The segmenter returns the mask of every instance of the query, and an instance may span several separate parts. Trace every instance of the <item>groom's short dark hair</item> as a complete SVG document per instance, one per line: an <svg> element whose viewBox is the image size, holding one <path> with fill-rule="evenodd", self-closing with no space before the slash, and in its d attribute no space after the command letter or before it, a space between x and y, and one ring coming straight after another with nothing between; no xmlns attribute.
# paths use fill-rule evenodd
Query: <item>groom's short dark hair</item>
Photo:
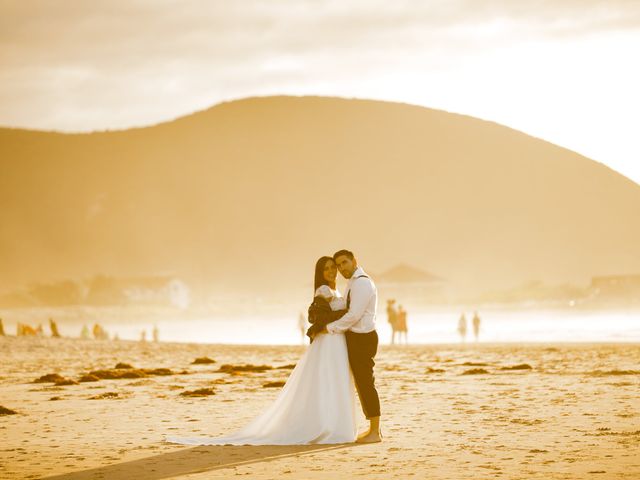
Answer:
<svg viewBox="0 0 640 480"><path fill-rule="evenodd" d="M334 252L333 259L336 260L340 256L346 256L350 259L352 260L355 258L353 253L351 251L344 249L342 250L340 250L335 253Z"/></svg>

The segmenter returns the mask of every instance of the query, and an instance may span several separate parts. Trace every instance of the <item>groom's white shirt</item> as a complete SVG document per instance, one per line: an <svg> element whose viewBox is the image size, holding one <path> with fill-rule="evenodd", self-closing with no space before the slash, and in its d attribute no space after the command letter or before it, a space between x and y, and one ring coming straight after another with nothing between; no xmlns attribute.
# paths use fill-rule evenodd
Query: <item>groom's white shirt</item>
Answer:
<svg viewBox="0 0 640 480"><path fill-rule="evenodd" d="M366 274L362 268L358 267L348 282L345 294L345 299L350 294L349 311L339 319L327 325L327 331L330 333L341 333L349 330L355 333L367 333L375 330L375 320L377 305L377 290L373 281L369 278L356 278Z"/></svg>

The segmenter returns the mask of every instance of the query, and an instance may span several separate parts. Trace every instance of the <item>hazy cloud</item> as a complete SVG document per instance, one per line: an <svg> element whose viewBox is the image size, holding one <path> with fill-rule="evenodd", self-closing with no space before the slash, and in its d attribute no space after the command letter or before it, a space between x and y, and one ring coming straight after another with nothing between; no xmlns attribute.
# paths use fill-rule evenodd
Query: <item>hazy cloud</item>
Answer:
<svg viewBox="0 0 640 480"><path fill-rule="evenodd" d="M640 23L640 3L631 1L482 1L474 0L440 1L353 2L335 1L155 1L45 1L5 0L0 3L0 99L4 105L0 123L49 128L82 129L149 122L172 111L178 114L227 98L255 94L296 84L347 81L355 76L398 68L444 67L480 49L496 48L514 40L592 34L599 31L637 28ZM120 110L123 104L129 108L125 116ZM157 105L170 97L162 108ZM85 116L86 123L78 123Z"/></svg>

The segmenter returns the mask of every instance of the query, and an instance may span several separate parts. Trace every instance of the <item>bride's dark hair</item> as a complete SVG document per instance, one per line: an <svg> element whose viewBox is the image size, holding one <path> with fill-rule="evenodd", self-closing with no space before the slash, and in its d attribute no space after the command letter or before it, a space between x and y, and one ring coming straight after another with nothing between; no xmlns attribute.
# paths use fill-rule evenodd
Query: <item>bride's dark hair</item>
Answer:
<svg viewBox="0 0 640 480"><path fill-rule="evenodd" d="M315 269L314 284L314 293L321 285L328 285L328 283L324 277L324 269L326 265L327 261L334 261L331 256L322 256L316 263Z"/></svg>

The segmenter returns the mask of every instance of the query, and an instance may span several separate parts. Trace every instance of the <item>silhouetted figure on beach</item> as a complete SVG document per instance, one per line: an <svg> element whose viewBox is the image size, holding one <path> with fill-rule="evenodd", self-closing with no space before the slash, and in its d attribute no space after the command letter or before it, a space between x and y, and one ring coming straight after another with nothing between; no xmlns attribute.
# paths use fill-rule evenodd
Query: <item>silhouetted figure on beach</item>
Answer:
<svg viewBox="0 0 640 480"><path fill-rule="evenodd" d="M302 311L299 315L298 320L298 328L300 332L301 336L301 343L303 344L307 343L306 342L307 320L305 315Z"/></svg>
<svg viewBox="0 0 640 480"><path fill-rule="evenodd" d="M158 327L154 325L154 327L152 331L152 337L154 342L158 342L159 340L159 331Z"/></svg>
<svg viewBox="0 0 640 480"><path fill-rule="evenodd" d="M93 331L94 338L97 340L108 340L109 338L108 333L98 324L94 324Z"/></svg>
<svg viewBox="0 0 640 480"><path fill-rule="evenodd" d="M458 332L460 336L462 342L464 342L466 338L467 328L467 322L464 313L460 316L458 323Z"/></svg>
<svg viewBox="0 0 640 480"><path fill-rule="evenodd" d="M146 342L146 330L143 329L141 332L140 337L140 342Z"/></svg>
<svg viewBox="0 0 640 480"><path fill-rule="evenodd" d="M58 330L58 328L56 322L51 318L49 318L49 324L52 338L60 338L61 336Z"/></svg>
<svg viewBox="0 0 640 480"><path fill-rule="evenodd" d="M5 336L5 333L2 318L0 318L0 336Z"/></svg>
<svg viewBox="0 0 640 480"><path fill-rule="evenodd" d="M89 330L87 326L85 325L83 325L80 335L80 338L83 339L89 339Z"/></svg>
<svg viewBox="0 0 640 480"><path fill-rule="evenodd" d="M41 325L35 329L27 324L17 323L16 332L17 336L37 336L41 333L42 329Z"/></svg>
<svg viewBox="0 0 640 480"><path fill-rule="evenodd" d="M480 328L481 320L477 312L478 311L474 311L474 315L472 321L473 330L476 343L478 341L479 337Z"/></svg>
<svg viewBox="0 0 640 480"><path fill-rule="evenodd" d="M399 334L399 343L402 339L403 334L405 342L404 340L405 345L408 344L408 340L407 313L405 309L400 305L397 312L397 331Z"/></svg>
<svg viewBox="0 0 640 480"><path fill-rule="evenodd" d="M395 308L395 299L388 299L387 302L387 310L386 308L388 322L392 330L391 342L392 346L395 342L395 337L397 330L397 322L398 318L396 309Z"/></svg>

